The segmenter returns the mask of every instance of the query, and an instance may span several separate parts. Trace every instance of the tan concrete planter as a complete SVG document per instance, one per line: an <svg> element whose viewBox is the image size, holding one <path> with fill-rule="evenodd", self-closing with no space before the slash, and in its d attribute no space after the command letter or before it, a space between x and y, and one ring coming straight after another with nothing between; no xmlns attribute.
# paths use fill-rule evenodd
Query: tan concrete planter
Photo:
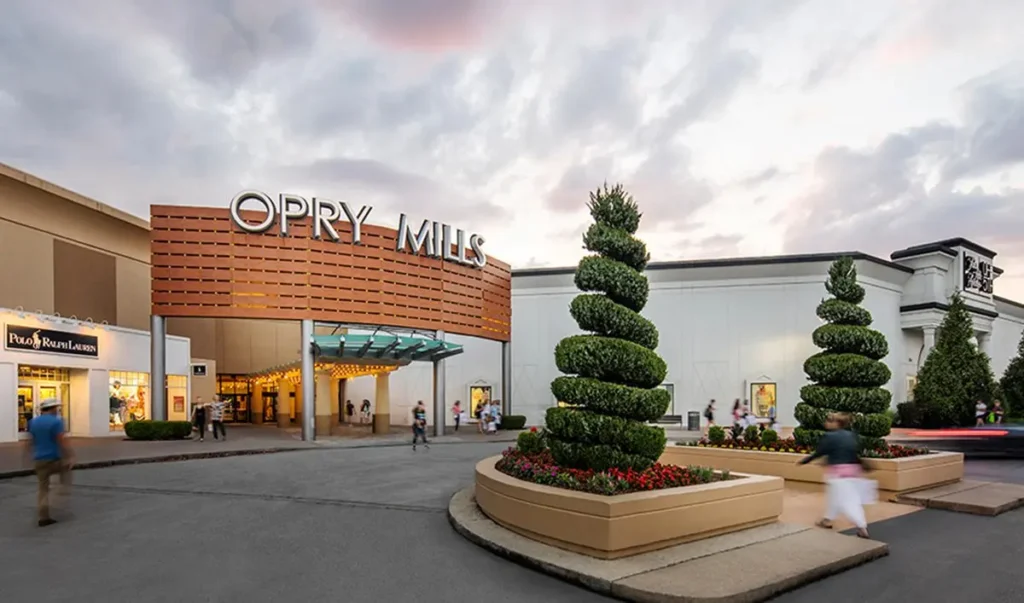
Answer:
<svg viewBox="0 0 1024 603"><path fill-rule="evenodd" d="M654 550L777 521L783 509L783 480L776 477L760 476L744 476L740 479L688 487L610 496L597 495L530 483L508 476L495 469L499 455L480 461L476 467L475 497L481 510L495 522L524 536L550 545L599 558L612 559Z"/></svg>
<svg viewBox="0 0 1024 603"><path fill-rule="evenodd" d="M824 484L824 466L817 462L807 465L798 465L804 454L767 452L721 448L669 445L659 461L664 464L711 467L720 470L781 477L788 481L818 484ZM867 459L867 464L871 467L870 478L876 480L882 497L890 500L901 494L959 481L963 478L964 470L963 453L935 452L927 455L897 459Z"/></svg>

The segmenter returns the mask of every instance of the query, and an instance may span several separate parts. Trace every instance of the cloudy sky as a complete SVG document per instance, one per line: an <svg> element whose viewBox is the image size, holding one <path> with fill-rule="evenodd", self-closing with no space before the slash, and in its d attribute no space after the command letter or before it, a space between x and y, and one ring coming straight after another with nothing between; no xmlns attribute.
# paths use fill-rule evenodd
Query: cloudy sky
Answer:
<svg viewBox="0 0 1024 603"><path fill-rule="evenodd" d="M1023 2L1016 0L634 0L3 0L0 24L0 161L146 218L150 202L222 206L241 188L322 196L375 207L370 222L393 225L399 212L443 221L486 236L488 252L517 266L568 265L578 260L588 191L605 181L625 183L644 210L643 234L657 260L861 249L885 257L896 248L953 236L968 237L999 252L997 294L1024 300L1024 69Z"/></svg>

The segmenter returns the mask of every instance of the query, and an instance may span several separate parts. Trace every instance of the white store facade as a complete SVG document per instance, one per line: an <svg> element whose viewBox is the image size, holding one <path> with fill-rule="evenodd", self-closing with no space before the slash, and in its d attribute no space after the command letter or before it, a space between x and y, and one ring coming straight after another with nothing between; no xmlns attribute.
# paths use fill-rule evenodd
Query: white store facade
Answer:
<svg viewBox="0 0 1024 603"><path fill-rule="evenodd" d="M132 419L152 418L150 379L150 332L82 321L78 319L0 308L0 331L5 339L0 351L0 442L14 442L24 438L28 421L38 414L39 402L54 397L62 402L62 411L70 436L99 437L123 437L123 424ZM190 385L190 342L187 338L167 337L167 383L168 419L185 420L189 413Z"/></svg>
<svg viewBox="0 0 1024 603"><path fill-rule="evenodd" d="M889 261L858 252L658 263L649 264L650 297L642 314L655 323L661 336L658 351L670 368L664 386L672 391L673 401L668 414L686 417L688 412L702 412L709 400L716 399L716 420L727 422L734 398L751 400L754 409L768 387L781 426L795 426L794 411L801 387L808 383L802 367L807 357L820 351L811 341L811 332L822 324L814 310L827 295L824 285L830 263L840 256L854 257L860 283L867 291L863 305L874 317L873 328L885 334L891 350L884 360L892 372L893 405L907 400L953 293L960 292L972 315L978 345L992 358L992 368L998 380L1015 353L1024 327L1024 304L993 295L993 283L1003 271L994 266L995 252L965 239L951 239L896 251ZM513 413L526 415L528 424L543 424L545 410L557 403L550 390L550 382L560 374L554 364L554 347L563 337L580 332L569 313L569 303L577 294L573 268L514 270L512 338Z"/></svg>

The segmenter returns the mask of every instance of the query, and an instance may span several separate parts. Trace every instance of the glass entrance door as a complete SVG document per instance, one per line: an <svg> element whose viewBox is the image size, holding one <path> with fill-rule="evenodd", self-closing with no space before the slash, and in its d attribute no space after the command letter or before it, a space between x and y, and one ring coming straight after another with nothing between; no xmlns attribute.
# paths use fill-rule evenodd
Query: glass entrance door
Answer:
<svg viewBox="0 0 1024 603"><path fill-rule="evenodd" d="M70 431L69 419L70 413L64 405L67 401L66 396L62 396L62 390L67 391L69 387L51 383L21 383L17 389L18 411L18 424L19 434L27 434L29 421L39 414L38 404L47 399L55 399L62 403L58 411L65 422L65 430Z"/></svg>
<svg viewBox="0 0 1024 603"><path fill-rule="evenodd" d="M17 390L18 411L18 428L19 434L27 434L28 428L28 422L32 419L35 414L35 397L34 393L35 389L32 384L20 384Z"/></svg>

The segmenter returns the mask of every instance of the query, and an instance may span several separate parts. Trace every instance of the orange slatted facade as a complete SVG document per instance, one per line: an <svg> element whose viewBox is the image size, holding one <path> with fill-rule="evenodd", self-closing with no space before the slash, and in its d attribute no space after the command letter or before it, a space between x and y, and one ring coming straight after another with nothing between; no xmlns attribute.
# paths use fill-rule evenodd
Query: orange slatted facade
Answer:
<svg viewBox="0 0 1024 603"><path fill-rule="evenodd" d="M501 341L510 341L511 303L511 271L509 265L489 257L483 270L396 250L398 231L364 223L359 246L351 243L351 228L344 220L335 224L341 242L312 239L312 220L289 221L289 237L280 237L276 226L264 234L249 234L233 225L227 208L151 206L152 314L167 317L259 318L285 320L312 320L434 330ZM256 223L263 218L259 212L243 212L243 217Z"/></svg>

